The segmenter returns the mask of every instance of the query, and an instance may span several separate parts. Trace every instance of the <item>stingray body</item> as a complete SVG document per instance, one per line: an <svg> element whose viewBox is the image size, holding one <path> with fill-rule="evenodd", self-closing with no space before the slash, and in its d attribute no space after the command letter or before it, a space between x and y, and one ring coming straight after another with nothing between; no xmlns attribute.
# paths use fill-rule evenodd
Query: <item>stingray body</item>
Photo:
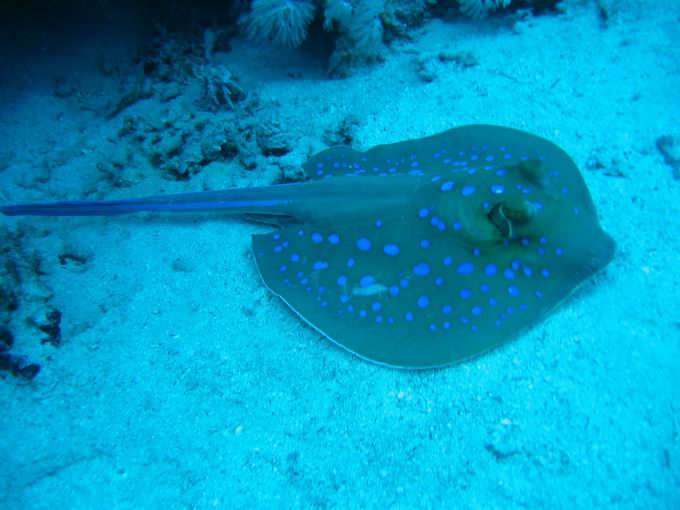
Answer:
<svg viewBox="0 0 680 510"><path fill-rule="evenodd" d="M448 365L489 350L540 320L584 281L607 265L613 256L615 243L599 226L594 206L578 169L566 153L552 143L522 131L497 126L477 125L457 128L425 138L378 146L363 153L346 147L331 148L314 156L304 165L309 181L293 184L97 202L62 202L3 206L0 211L7 215L109 215L148 211L225 211L264 218L279 227L272 233L252 236L252 249L265 285L306 321L337 344L370 361L401 368L424 368Z"/></svg>

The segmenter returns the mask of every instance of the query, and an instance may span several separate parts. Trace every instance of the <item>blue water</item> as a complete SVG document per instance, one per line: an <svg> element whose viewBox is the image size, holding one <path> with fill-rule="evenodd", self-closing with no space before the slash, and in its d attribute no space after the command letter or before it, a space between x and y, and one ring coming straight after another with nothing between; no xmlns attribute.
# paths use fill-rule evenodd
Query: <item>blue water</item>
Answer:
<svg viewBox="0 0 680 510"><path fill-rule="evenodd" d="M680 61L680 3L651 1L564 1L559 12L535 14L504 10L477 18L471 1L466 15L449 2L450 9L357 0L352 14L340 3L254 2L255 19L224 2L172 3L145 9L135 3L77 2L3 7L0 64L0 203L113 199L295 182L307 157L331 145L350 144L357 149L430 135L456 126L478 123L506 125L538 134L562 147L580 167L604 228L618 243L614 260L541 323L494 351L442 370L399 371L368 363L333 345L264 288L250 250L250 235L272 229L212 213L154 214L98 218L0 218L0 508L670 508L680 508L680 453L677 361L680 357L679 286ZM297 14L290 33L276 33L276 16Z"/></svg>

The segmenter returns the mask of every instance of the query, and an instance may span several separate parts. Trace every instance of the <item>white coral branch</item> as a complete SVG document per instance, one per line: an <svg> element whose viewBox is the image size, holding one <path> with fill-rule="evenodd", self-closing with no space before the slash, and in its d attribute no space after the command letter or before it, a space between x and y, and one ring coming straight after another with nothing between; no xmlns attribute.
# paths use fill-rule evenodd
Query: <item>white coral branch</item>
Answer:
<svg viewBox="0 0 680 510"><path fill-rule="evenodd" d="M245 27L250 38L260 41L268 40L275 43L293 47L299 46L307 35L307 29L315 14L315 6L313 2L308 0L253 0L250 12L241 18L240 23Z"/></svg>
<svg viewBox="0 0 680 510"><path fill-rule="evenodd" d="M482 18L497 10L504 9L510 5L512 0L459 0L460 10L467 15L476 19Z"/></svg>

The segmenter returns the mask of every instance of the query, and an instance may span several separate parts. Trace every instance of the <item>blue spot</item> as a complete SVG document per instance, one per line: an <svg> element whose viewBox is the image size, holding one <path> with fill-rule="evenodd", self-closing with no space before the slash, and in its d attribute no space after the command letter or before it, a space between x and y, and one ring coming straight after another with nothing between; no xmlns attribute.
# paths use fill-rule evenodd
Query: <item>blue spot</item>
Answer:
<svg viewBox="0 0 680 510"><path fill-rule="evenodd" d="M507 279L513 279L515 278L515 274L513 270L509 268L508 268L504 270L504 277Z"/></svg>
<svg viewBox="0 0 680 510"><path fill-rule="evenodd" d="M514 307L510 306L506 308L506 312L508 315L512 315L513 314L515 310Z"/></svg>
<svg viewBox="0 0 680 510"><path fill-rule="evenodd" d="M459 222L454 222L452 226L453 226L453 229L457 231L461 229L462 228L462 224Z"/></svg>
<svg viewBox="0 0 680 510"><path fill-rule="evenodd" d="M497 304L497 300L495 298L491 297L492 298L489 298L488 302L490 306L496 306Z"/></svg>
<svg viewBox="0 0 680 510"><path fill-rule="evenodd" d="M361 287L368 287L374 284L375 280L373 276L369 275L366 275L361 277L360 282Z"/></svg>
<svg viewBox="0 0 680 510"><path fill-rule="evenodd" d="M479 257L481 253L481 250L478 248L474 248L472 252L473 256Z"/></svg>
<svg viewBox="0 0 680 510"><path fill-rule="evenodd" d="M462 262L464 263L459 264L457 268L457 273L461 274L462 275L469 275L473 273L474 271L474 265L470 262Z"/></svg>
<svg viewBox="0 0 680 510"><path fill-rule="evenodd" d="M283 248L281 247L283 246L278 245L276 247L275 245L274 251L277 252L281 252Z"/></svg>
<svg viewBox="0 0 680 510"><path fill-rule="evenodd" d="M521 303L519 306L519 310L522 312L526 310L527 309L527 305L525 303Z"/></svg>
<svg viewBox="0 0 680 510"><path fill-rule="evenodd" d="M287 270L287 266L285 265L281 265L279 269L281 273L282 272L285 272Z"/></svg>
<svg viewBox="0 0 680 510"><path fill-rule="evenodd" d="M340 300L343 304L348 302L349 298L350 297L346 294L341 294L340 296Z"/></svg>
<svg viewBox="0 0 680 510"><path fill-rule="evenodd" d="M275 233L274 235L273 233L273 240L278 240L280 239L280 235L279 233Z"/></svg>
<svg viewBox="0 0 680 510"><path fill-rule="evenodd" d="M526 247L529 245L529 239L527 238L522 238L521 240L521 244Z"/></svg>
<svg viewBox="0 0 680 510"><path fill-rule="evenodd" d="M501 185L499 184L495 184L491 186L490 189L493 194L499 194L503 193L505 188Z"/></svg>
<svg viewBox="0 0 680 510"><path fill-rule="evenodd" d="M450 329L451 325L451 323L447 321L443 323L443 328L446 329Z"/></svg>
<svg viewBox="0 0 680 510"><path fill-rule="evenodd" d="M378 323L382 323L383 321L383 317L381 315L377 315L375 318L375 322Z"/></svg>
<svg viewBox="0 0 680 510"><path fill-rule="evenodd" d="M473 186L467 185L462 188L461 193L464 196L469 196L475 192L475 188Z"/></svg>
<svg viewBox="0 0 680 510"><path fill-rule="evenodd" d="M485 283L482 283L479 288L482 292L486 293L490 291L490 285Z"/></svg>
<svg viewBox="0 0 680 510"><path fill-rule="evenodd" d="M494 156L490 155L488 156L486 156L485 160L488 162L494 161Z"/></svg>
<svg viewBox="0 0 680 510"><path fill-rule="evenodd" d="M387 320L388 324L393 324L394 322L394 317L390 316L388 316Z"/></svg>
<svg viewBox="0 0 680 510"><path fill-rule="evenodd" d="M405 315L405 320L408 321L412 321L413 319L413 314L411 312L407 312Z"/></svg>
<svg viewBox="0 0 680 510"><path fill-rule="evenodd" d="M391 296L397 296L399 293L399 287L395 285L391 286L390 285L389 291Z"/></svg>
<svg viewBox="0 0 680 510"><path fill-rule="evenodd" d="M498 176L503 176L507 174L507 170L505 169L499 169L494 173Z"/></svg>
<svg viewBox="0 0 680 510"><path fill-rule="evenodd" d="M418 307L423 308L427 307L429 304L429 297L425 295L423 295L418 298L417 303Z"/></svg>
<svg viewBox="0 0 680 510"><path fill-rule="evenodd" d="M550 273L548 269L547 268L543 268L545 269L542 269L541 273L545 278L549 277Z"/></svg>
<svg viewBox="0 0 680 510"><path fill-rule="evenodd" d="M304 279L300 280L300 284L304 285L308 283L308 278L302 278Z"/></svg>
<svg viewBox="0 0 680 510"><path fill-rule="evenodd" d="M353 305L349 305L347 308L347 311L351 313L355 310L354 309Z"/></svg>
<svg viewBox="0 0 680 510"><path fill-rule="evenodd" d="M546 237L541 237L539 240L540 244L546 244L548 241Z"/></svg>
<svg viewBox="0 0 680 510"><path fill-rule="evenodd" d="M443 305L442 312L446 315L447 315L451 314L452 310L452 309L451 305L445 305L444 307Z"/></svg>
<svg viewBox="0 0 680 510"><path fill-rule="evenodd" d="M323 239L322 235L318 233L313 233L311 238L314 243L321 243Z"/></svg>
<svg viewBox="0 0 680 510"><path fill-rule="evenodd" d="M359 312L359 316L363 318L363 316L364 318L367 314L366 310L362 309Z"/></svg>
<svg viewBox="0 0 680 510"><path fill-rule="evenodd" d="M354 266L355 264L354 258L350 257L347 262L347 267L350 268Z"/></svg>
<svg viewBox="0 0 680 510"><path fill-rule="evenodd" d="M471 309L471 313L476 316L479 316L482 312L482 308L479 306L475 306Z"/></svg>
<svg viewBox="0 0 680 510"><path fill-rule="evenodd" d="M442 277L441 276L437 276L435 279L435 283L438 287L439 286L443 285L444 281Z"/></svg>
<svg viewBox="0 0 680 510"><path fill-rule="evenodd" d="M401 287L406 288L409 286L409 280L407 279L401 279L400 282Z"/></svg>
<svg viewBox="0 0 680 510"><path fill-rule="evenodd" d="M440 189L444 192L450 191L454 186L454 182L452 181L447 181L442 184Z"/></svg>
<svg viewBox="0 0 680 510"><path fill-rule="evenodd" d="M371 243L368 239L364 238L360 238L357 242L356 244L358 248L359 249L363 251L369 251L371 247Z"/></svg>
<svg viewBox="0 0 680 510"><path fill-rule="evenodd" d="M376 220L375 225L378 229L379 228L381 227L383 223L382 220L378 219L379 220Z"/></svg>
<svg viewBox="0 0 680 510"><path fill-rule="evenodd" d="M557 256L561 256L563 253L563 249L558 247L558 248L555 249L555 253Z"/></svg>
<svg viewBox="0 0 680 510"><path fill-rule="evenodd" d="M494 264L487 264L485 267L484 271L486 276L491 277L495 276L497 273L498 269L496 265Z"/></svg>
<svg viewBox="0 0 680 510"><path fill-rule="evenodd" d="M518 296L520 292L518 287L512 285L508 287L508 293L512 296Z"/></svg>
<svg viewBox="0 0 680 510"><path fill-rule="evenodd" d="M313 265L313 269L316 270L322 270L328 268L328 263L324 261L315 261Z"/></svg>
<svg viewBox="0 0 680 510"><path fill-rule="evenodd" d="M430 241L428 240L421 240L420 243L421 248L426 248L430 247Z"/></svg>
<svg viewBox="0 0 680 510"><path fill-rule="evenodd" d="M429 330L431 331L435 331L436 329L436 325L434 323L430 323L429 326Z"/></svg>
<svg viewBox="0 0 680 510"><path fill-rule="evenodd" d="M463 299L468 299L472 296L472 292L468 289L466 288L460 289L459 296Z"/></svg>
<svg viewBox="0 0 680 510"><path fill-rule="evenodd" d="M391 244L386 244L384 247L384 251L386 255L390 256L394 256L399 255L400 251L399 247L395 244L389 243Z"/></svg>
<svg viewBox="0 0 680 510"><path fill-rule="evenodd" d="M420 262L413 267L413 271L415 275L422 276L426 276L430 273L430 269L429 265L423 262Z"/></svg>
<svg viewBox="0 0 680 510"><path fill-rule="evenodd" d="M338 244L339 242L339 236L336 234L330 234L328 237L328 241L332 244Z"/></svg>
<svg viewBox="0 0 680 510"><path fill-rule="evenodd" d="M520 267L521 262L518 260L513 260L511 264L512 269L513 271L517 271Z"/></svg>
<svg viewBox="0 0 680 510"><path fill-rule="evenodd" d="M371 306L372 310L377 312L378 311L380 310L382 305L381 304L380 302L373 302Z"/></svg>
<svg viewBox="0 0 680 510"><path fill-rule="evenodd" d="M291 255L290 260L293 262L298 262L300 258L298 254L296 253L295 253Z"/></svg>
<svg viewBox="0 0 680 510"><path fill-rule="evenodd" d="M525 276L527 277L531 277L533 273L531 269L527 266L523 266L523 271Z"/></svg>
<svg viewBox="0 0 680 510"><path fill-rule="evenodd" d="M446 256L443 260L443 265L448 267L449 266L452 264L452 257L448 256Z"/></svg>
<svg viewBox="0 0 680 510"><path fill-rule="evenodd" d="M429 212L430 211L426 208L421 208L418 214L420 218L424 218L428 216Z"/></svg>
<svg viewBox="0 0 680 510"><path fill-rule="evenodd" d="M340 275L337 279L337 284L341 286L342 286L346 285L347 281L347 277L344 275Z"/></svg>
<svg viewBox="0 0 680 510"><path fill-rule="evenodd" d="M463 324L467 324L469 321L466 316L461 316L460 319Z"/></svg>
<svg viewBox="0 0 680 510"><path fill-rule="evenodd" d="M542 291L538 290L535 291L535 295L538 299L542 299L544 295L543 295Z"/></svg>

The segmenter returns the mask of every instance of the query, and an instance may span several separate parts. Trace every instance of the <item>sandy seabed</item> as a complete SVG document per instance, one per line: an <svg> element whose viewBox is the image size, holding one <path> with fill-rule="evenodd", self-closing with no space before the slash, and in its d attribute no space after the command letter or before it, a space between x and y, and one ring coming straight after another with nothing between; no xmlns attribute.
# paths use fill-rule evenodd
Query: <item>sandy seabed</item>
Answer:
<svg viewBox="0 0 680 510"><path fill-rule="evenodd" d="M361 68L346 79L325 79L323 65L304 52L277 49L234 38L231 52L215 53L209 65L232 71L243 91L257 95L261 106L250 108L250 123L275 122L291 147L286 156L257 156L257 168L247 171L236 160L214 163L189 180L168 179L137 154L133 137L120 136L128 117L156 125L191 114L186 90L143 98L112 117L93 107L118 94L119 75L102 73L98 60L106 49L123 63L141 42L113 31L73 34L59 43L16 52L0 61L0 166L1 202L123 197L266 184L326 146L328 134L348 125L357 148L421 137L459 125L485 123L513 126L543 136L568 151L582 171L605 228L619 244L614 261L537 327L490 353L447 369L418 372L391 370L365 362L329 343L263 287L250 251L250 235L269 228L213 215L51 219L1 218L5 253L19 261L21 306L10 323L16 352L42 368L30 383L7 373L0 381L0 504L4 508L465 508L680 508L679 361L680 357L680 184L656 143L664 135L680 142L680 88L679 3L621 1L606 27L590 2L568 2L566 14L531 18L512 26L499 21L433 20L414 32L413 41L393 43L383 63ZM40 332L25 319L48 308L61 311L59 347L40 341ZM443 51L470 52L479 63L469 68L432 57ZM123 167L123 186L109 172Z"/></svg>

